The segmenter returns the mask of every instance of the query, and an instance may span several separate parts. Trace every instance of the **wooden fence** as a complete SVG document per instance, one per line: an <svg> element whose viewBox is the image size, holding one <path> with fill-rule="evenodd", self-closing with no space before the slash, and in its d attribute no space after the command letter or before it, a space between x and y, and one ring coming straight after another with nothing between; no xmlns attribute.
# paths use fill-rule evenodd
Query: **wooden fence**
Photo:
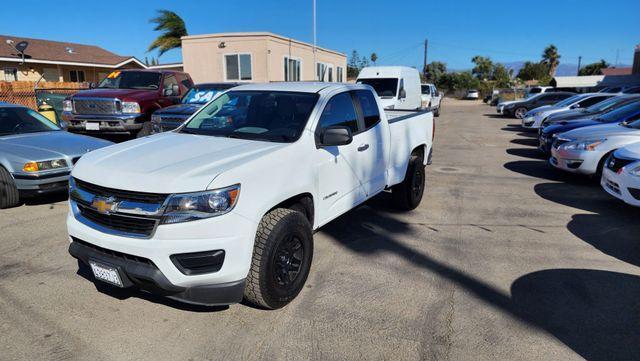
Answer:
<svg viewBox="0 0 640 361"><path fill-rule="evenodd" d="M28 107L37 110L37 105L35 85L37 83L33 81L16 81L10 82L4 81L0 81L0 102L5 102L15 104L20 104ZM38 84L39 91L43 91L61 94L73 94L80 90L88 88L88 83L56 82L42 82Z"/></svg>

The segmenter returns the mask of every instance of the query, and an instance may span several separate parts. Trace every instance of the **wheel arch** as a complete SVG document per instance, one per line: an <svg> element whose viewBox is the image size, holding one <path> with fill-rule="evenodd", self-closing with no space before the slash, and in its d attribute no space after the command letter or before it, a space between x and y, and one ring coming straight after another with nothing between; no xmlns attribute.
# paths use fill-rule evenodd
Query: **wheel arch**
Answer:
<svg viewBox="0 0 640 361"><path fill-rule="evenodd" d="M304 214L307 219L312 227L314 226L315 205L313 196L311 193L305 192L306 193L301 193L291 196L272 207L264 214L266 214L277 208L283 208L292 209L297 208L301 206L304 210Z"/></svg>

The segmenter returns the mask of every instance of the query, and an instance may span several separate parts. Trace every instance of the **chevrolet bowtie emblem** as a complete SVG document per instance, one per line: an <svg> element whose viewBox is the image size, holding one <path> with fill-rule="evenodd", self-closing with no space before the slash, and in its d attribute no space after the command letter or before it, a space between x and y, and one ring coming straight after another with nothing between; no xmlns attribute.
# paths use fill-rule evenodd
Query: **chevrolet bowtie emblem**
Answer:
<svg viewBox="0 0 640 361"><path fill-rule="evenodd" d="M102 214L109 214L116 210L117 204L113 197L104 198L106 197L95 197L92 201L92 207L97 211Z"/></svg>

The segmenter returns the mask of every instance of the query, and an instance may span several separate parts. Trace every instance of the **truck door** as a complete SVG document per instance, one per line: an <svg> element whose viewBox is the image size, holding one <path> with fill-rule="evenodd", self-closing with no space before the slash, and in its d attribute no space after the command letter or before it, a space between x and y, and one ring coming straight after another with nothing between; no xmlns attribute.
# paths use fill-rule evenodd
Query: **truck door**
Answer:
<svg viewBox="0 0 640 361"><path fill-rule="evenodd" d="M358 148L361 144L355 140L348 145L320 147L315 153L314 163L317 171L318 189L318 215L319 224L323 224L361 203L365 198L363 187L354 170L359 154ZM320 134L324 128L335 125L348 126L354 135L359 131L358 118L351 93L344 92L333 96L324 107L315 134Z"/></svg>
<svg viewBox="0 0 640 361"><path fill-rule="evenodd" d="M359 123L360 132L354 136L353 142L357 144L357 157L353 164L355 173L362 182L365 195L368 198L383 190L386 185L386 180L385 176L389 141L388 128L384 127L381 121L378 105L371 91L367 90L357 90L353 92L359 116Z"/></svg>

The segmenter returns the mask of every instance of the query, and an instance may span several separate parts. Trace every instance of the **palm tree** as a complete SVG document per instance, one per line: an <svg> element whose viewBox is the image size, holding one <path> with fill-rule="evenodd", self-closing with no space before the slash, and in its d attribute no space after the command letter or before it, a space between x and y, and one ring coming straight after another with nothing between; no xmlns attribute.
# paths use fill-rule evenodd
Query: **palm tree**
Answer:
<svg viewBox="0 0 640 361"><path fill-rule="evenodd" d="M562 57L558 53L557 47L552 44L545 48L543 53L541 62L547 66L549 70L549 76L554 78L559 63L559 59Z"/></svg>
<svg viewBox="0 0 640 361"><path fill-rule="evenodd" d="M158 56L162 55L169 50L177 48L181 48L181 37L188 35L185 24L182 18L172 11L166 10L158 10L158 16L149 21L156 24L155 31L160 31L163 33L151 43L147 51L149 52L157 49L159 52Z"/></svg>

